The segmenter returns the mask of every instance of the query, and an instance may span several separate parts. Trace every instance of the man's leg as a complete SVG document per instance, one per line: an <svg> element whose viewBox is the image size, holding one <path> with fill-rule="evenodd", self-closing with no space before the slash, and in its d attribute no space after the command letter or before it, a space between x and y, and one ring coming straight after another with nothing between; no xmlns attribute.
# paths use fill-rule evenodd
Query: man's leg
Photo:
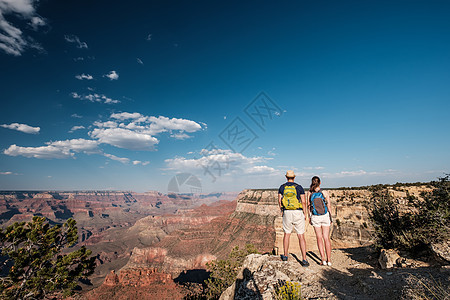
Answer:
<svg viewBox="0 0 450 300"><path fill-rule="evenodd" d="M287 256L288 256L289 245L290 239L290 235L292 234L288 233L284 233L283 243L284 249L284 255Z"/></svg>
<svg viewBox="0 0 450 300"><path fill-rule="evenodd" d="M298 234L299 244L302 255L302 259L305 260L306 260L306 244L305 235L303 234Z"/></svg>

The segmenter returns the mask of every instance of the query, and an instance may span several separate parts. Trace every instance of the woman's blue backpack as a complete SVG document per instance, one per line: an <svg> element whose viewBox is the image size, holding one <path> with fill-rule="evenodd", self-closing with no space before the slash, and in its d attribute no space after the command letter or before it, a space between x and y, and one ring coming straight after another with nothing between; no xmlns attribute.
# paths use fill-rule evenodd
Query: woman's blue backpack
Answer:
<svg viewBox="0 0 450 300"><path fill-rule="evenodd" d="M322 192L321 188L318 192L314 192L311 196L310 204L311 208L312 215L323 215L327 213L328 211L325 198Z"/></svg>

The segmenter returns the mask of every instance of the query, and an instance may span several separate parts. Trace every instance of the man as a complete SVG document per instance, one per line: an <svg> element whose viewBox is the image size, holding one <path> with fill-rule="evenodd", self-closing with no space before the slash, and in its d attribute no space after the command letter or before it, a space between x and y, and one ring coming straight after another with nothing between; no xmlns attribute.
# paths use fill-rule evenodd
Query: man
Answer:
<svg viewBox="0 0 450 300"><path fill-rule="evenodd" d="M278 201L282 216L283 216L283 226L284 236L283 241L284 251L284 255L281 255L281 259L286 262L288 258L290 237L293 228L295 228L298 236L302 257L301 265L305 267L310 266L306 258L306 243L304 234L305 232L306 217L308 214L308 209L306 203L305 191L302 186L294 182L295 178L295 174L293 170L286 171L286 178L287 182L280 186L278 194Z"/></svg>

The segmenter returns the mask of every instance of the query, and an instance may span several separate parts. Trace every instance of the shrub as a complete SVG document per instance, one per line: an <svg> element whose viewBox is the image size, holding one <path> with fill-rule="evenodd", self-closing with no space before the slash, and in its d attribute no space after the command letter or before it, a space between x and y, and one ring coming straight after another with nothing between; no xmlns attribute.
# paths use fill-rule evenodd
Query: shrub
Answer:
<svg viewBox="0 0 450 300"><path fill-rule="evenodd" d="M297 282L286 281L282 281L280 280L275 287L274 298L276 300L300 300L302 299L301 294L301 284Z"/></svg>
<svg viewBox="0 0 450 300"><path fill-rule="evenodd" d="M248 254L259 253L255 247L251 244L247 244L245 249L241 249L237 246L232 250L227 259L223 260L216 260L206 265L211 273L210 278L206 280L205 285L206 283L205 293L207 299L218 299L225 289L232 285L236 279L239 269L241 268L245 258Z"/></svg>
<svg viewBox="0 0 450 300"><path fill-rule="evenodd" d="M395 248L412 251L419 247L427 245L431 243L446 240L450 238L450 216L449 175L431 183L434 188L432 192L422 193L423 201L413 197L409 197L406 206L397 204L386 189L376 189L372 190L371 203L369 207L369 216L374 226L375 232L375 243L378 248Z"/></svg>
<svg viewBox="0 0 450 300"><path fill-rule="evenodd" d="M1 254L7 258L2 266L11 265L8 276L0 278L0 297L8 299L41 298L46 298L56 295L68 296L73 292L80 278L86 278L93 273L95 266L95 257L88 258L92 252L84 247L67 254L60 254L63 249L74 245L78 239L76 221L71 218L61 226L57 225L52 226L42 217L34 216L31 222L15 223L4 230L0 230L0 241L2 248Z"/></svg>

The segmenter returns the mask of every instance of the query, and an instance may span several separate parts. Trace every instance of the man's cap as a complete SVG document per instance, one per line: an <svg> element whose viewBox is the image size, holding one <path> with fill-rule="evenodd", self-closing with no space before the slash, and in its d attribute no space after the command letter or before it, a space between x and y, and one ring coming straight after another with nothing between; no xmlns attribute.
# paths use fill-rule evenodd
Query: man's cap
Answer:
<svg viewBox="0 0 450 300"><path fill-rule="evenodd" d="M287 171L285 176L291 178L295 177L296 176L293 170L289 170Z"/></svg>

